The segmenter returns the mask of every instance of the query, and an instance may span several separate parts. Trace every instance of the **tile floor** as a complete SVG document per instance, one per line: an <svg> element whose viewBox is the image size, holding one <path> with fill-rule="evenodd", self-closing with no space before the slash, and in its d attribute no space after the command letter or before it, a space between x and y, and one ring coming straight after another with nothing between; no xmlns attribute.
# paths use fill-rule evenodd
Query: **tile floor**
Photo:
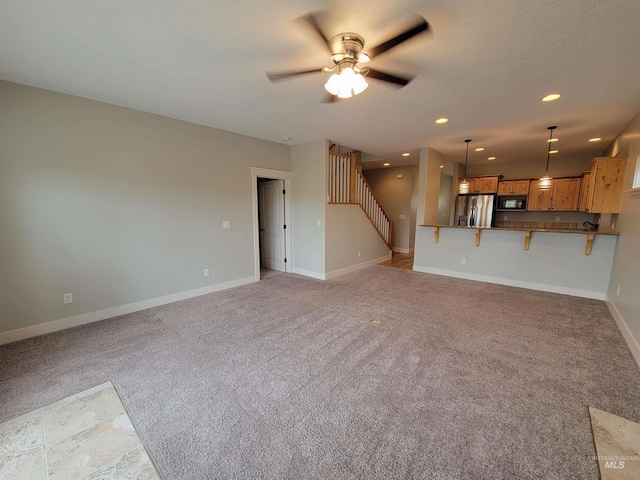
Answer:
<svg viewBox="0 0 640 480"><path fill-rule="evenodd" d="M589 406L589 411L601 480L640 480L640 424L632 421Z"/></svg>
<svg viewBox="0 0 640 480"><path fill-rule="evenodd" d="M140 441L134 428L112 384L107 382L1 424L0 429L0 480L17 479L49 480L68 479L114 479L118 478L155 479L160 478Z"/></svg>

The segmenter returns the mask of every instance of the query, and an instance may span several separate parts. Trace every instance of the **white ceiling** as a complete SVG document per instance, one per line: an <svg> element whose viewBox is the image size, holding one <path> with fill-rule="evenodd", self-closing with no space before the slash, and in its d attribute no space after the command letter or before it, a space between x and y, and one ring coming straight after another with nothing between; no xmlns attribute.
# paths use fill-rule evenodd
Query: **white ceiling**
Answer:
<svg viewBox="0 0 640 480"><path fill-rule="evenodd" d="M599 155L640 109L640 0L358 0L344 1L280 0L151 1L139 0L82 0L60 1L0 0L0 79L104 101L276 142L295 144L323 138L399 164L401 152L410 151L415 162L419 147L429 146L443 153L447 162L464 161L464 138L472 138L470 165L494 154L502 161L538 161L545 164L549 125L557 125L559 157L581 155L587 158ZM295 19L311 11L322 11L320 22L328 37L347 30L362 34L371 48L411 25L412 15L419 13L431 24L431 33L416 37L373 60L371 68L417 77L403 90L372 79L366 92L351 99L330 104L322 103L327 74L311 74L275 84L269 82L264 72L332 65L325 47ZM564 96L556 102L542 103L539 98L555 91ZM443 116L451 119L447 125L436 125L433 120ZM603 137L602 143L588 143L588 137ZM472 150L479 145L486 148L481 154Z"/></svg>

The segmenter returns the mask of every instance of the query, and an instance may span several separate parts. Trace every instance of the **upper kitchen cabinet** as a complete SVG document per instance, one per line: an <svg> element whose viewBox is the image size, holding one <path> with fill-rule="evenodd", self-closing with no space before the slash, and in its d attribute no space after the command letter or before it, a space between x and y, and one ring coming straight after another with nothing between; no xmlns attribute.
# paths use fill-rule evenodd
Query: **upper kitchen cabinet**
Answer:
<svg viewBox="0 0 640 480"><path fill-rule="evenodd" d="M571 177L569 178L558 178L552 180L552 186L550 190L539 190L539 180L531 180L530 184L527 210L532 211L546 211L550 210L557 211L576 211L578 207L581 177Z"/></svg>
<svg viewBox="0 0 640 480"><path fill-rule="evenodd" d="M589 212L591 207L590 203L592 199L592 192L591 171L587 171L582 173L579 199L578 210L582 212Z"/></svg>
<svg viewBox="0 0 640 480"><path fill-rule="evenodd" d="M524 196L528 195L529 191L530 180L526 179L524 180L514 180L500 181L498 184L498 195L513 195Z"/></svg>
<svg viewBox="0 0 640 480"><path fill-rule="evenodd" d="M599 157L592 160L591 164L592 168L590 178L590 190L588 198L586 202L587 211L594 213L619 213L620 209L620 203L624 181L624 177L627 161L627 157Z"/></svg>
<svg viewBox="0 0 640 480"><path fill-rule="evenodd" d="M487 176L467 178L467 180L469 183L469 193L479 193L483 194L488 193L496 193L498 190L498 183L500 176L496 175L494 176Z"/></svg>

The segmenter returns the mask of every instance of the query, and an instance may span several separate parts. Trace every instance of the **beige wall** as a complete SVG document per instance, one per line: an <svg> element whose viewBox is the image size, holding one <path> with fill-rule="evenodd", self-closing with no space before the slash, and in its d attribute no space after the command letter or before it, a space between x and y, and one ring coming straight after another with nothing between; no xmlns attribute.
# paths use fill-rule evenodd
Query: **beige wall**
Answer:
<svg viewBox="0 0 640 480"><path fill-rule="evenodd" d="M417 196L417 184L418 168L414 166L401 166L363 171L364 175L383 208L393 223L392 246L399 251L407 251L413 247L415 233ZM402 179L397 179L398 175L402 175Z"/></svg>
<svg viewBox="0 0 640 480"><path fill-rule="evenodd" d="M294 206L292 211L293 271L299 273L320 277L325 274L325 219L326 197L325 173L328 151L328 140L322 139L315 141L291 147L291 170L293 175L292 184L292 201Z"/></svg>
<svg viewBox="0 0 640 480"><path fill-rule="evenodd" d="M252 166L289 171L291 147L77 97L0 81L0 333L141 301L254 277L253 239ZM73 304L62 304L63 293L73 293ZM231 229L222 229L224 220L231 221ZM210 277L203 277L204 268L210 269Z"/></svg>
<svg viewBox="0 0 640 480"><path fill-rule="evenodd" d="M328 277L343 270L363 263L388 257L389 249L363 211L359 205L333 205L326 205L326 265L325 270Z"/></svg>
<svg viewBox="0 0 640 480"><path fill-rule="evenodd" d="M620 235L613 263L612 272L608 292L608 296L614 308L614 312L623 323L622 329L624 334L625 323L628 330L627 340L631 345L632 351L640 365L640 213L640 189L632 191L637 159L640 155L640 112L621 133L604 154L612 156L628 156L624 190L621 202L621 210L616 225Z"/></svg>

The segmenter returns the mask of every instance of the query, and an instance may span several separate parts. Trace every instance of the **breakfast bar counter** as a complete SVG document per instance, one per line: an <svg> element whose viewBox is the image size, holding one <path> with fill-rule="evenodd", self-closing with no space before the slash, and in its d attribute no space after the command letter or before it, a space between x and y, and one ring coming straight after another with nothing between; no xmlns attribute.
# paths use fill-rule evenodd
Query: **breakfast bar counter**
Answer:
<svg viewBox="0 0 640 480"><path fill-rule="evenodd" d="M619 233L611 230L605 231L588 230L573 228L554 228L522 226L523 227L479 227L426 224L419 227L430 227L434 229L435 244L439 242L441 228L463 229L475 231L475 238L476 246L480 246L481 231L485 230L500 231L521 231L525 232L524 241L524 250L529 250L530 246L532 232L564 233L573 234L586 234L585 255L590 255L593 242L595 235L619 235Z"/></svg>
<svg viewBox="0 0 640 480"><path fill-rule="evenodd" d="M604 300L607 294L614 253L619 236L618 232L587 230L580 228L548 228L536 224L493 227L477 227L424 224L417 228L414 255L414 271L469 279Z"/></svg>

